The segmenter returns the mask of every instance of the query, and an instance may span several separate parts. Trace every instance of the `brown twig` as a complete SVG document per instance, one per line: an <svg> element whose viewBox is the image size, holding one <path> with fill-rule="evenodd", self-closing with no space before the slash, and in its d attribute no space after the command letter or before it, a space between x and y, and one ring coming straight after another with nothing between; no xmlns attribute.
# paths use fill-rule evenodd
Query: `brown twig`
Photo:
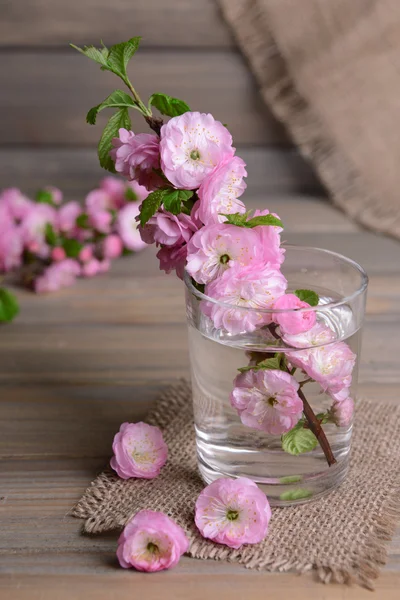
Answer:
<svg viewBox="0 0 400 600"><path fill-rule="evenodd" d="M323 451L329 466L333 465L337 462L333 454L331 447L323 429L321 425L304 394L300 388L297 392L303 403L303 411L308 423L310 429L316 437Z"/></svg>
<svg viewBox="0 0 400 600"><path fill-rule="evenodd" d="M329 466L333 465L337 462L334 456L329 442L321 425L309 403L301 389L299 387L298 394L303 403L303 411L310 429L316 437L323 451ZM278 334L276 332L276 324L272 324L267 327L275 339L280 339Z"/></svg>
<svg viewBox="0 0 400 600"><path fill-rule="evenodd" d="M160 136L160 134L161 128L163 124L163 120L161 118L155 117L147 117L146 115L145 119L151 129L159 136Z"/></svg>

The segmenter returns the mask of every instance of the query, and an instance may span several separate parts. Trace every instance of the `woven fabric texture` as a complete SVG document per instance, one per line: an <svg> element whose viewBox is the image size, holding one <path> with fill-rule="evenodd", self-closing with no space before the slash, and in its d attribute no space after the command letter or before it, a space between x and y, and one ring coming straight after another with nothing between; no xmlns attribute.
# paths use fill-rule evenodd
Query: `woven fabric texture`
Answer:
<svg viewBox="0 0 400 600"><path fill-rule="evenodd" d="M393 532L400 513L398 498L400 487L399 458L400 405L371 400L360 400L356 412L351 465L347 478L340 488L323 498L312 503L282 508L274 508L268 536L262 543L233 550L203 539L195 527L193 517L196 498L204 486L197 471L191 392L189 383L182 381L166 390L157 402L147 421L161 428L169 448L169 459L158 478L151 480L121 480L109 468L98 476L72 511L73 516L84 519L84 532L99 533L109 530L121 529L136 512L145 508L165 512L184 528L191 542L189 556L203 559L223 559L240 563L249 568L263 569L272 572L294 570L302 573L314 569L321 581L356 582L370 588L386 558L386 545Z"/></svg>
<svg viewBox="0 0 400 600"><path fill-rule="evenodd" d="M218 0L224 14L259 83L262 95L276 117L283 123L302 152L312 163L336 205L364 226L400 238L400 198L398 192L400 184L400 139L396 125L399 119L400 71L400 3L395 0L283 0Z"/></svg>

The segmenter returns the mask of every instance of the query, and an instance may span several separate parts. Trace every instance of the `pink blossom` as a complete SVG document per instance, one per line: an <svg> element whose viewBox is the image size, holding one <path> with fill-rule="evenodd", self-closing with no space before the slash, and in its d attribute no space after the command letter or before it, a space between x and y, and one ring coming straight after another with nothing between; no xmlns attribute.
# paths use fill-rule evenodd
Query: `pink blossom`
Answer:
<svg viewBox="0 0 400 600"><path fill-rule="evenodd" d="M179 189L195 189L199 187L207 176L226 158L233 155L232 138L228 130L210 114L203 114L196 112L187 112L182 115L173 118L162 127L160 145L162 170L170 182Z"/></svg>
<svg viewBox="0 0 400 600"><path fill-rule="evenodd" d="M62 204L63 199L63 195L62 191L58 188L54 186L45 186L42 191L48 192L51 196L52 203L58 206Z"/></svg>
<svg viewBox="0 0 400 600"><path fill-rule="evenodd" d="M262 312L262 310L271 308L276 299L286 292L287 281L280 271L271 269L268 265L252 264L246 267L237 265L225 271L222 276L212 281L206 288L206 294L219 302L217 303L203 301L201 305L202 310L207 316L211 317L216 328L223 328L234 335L245 331L251 332L260 327L271 322L271 314Z"/></svg>
<svg viewBox="0 0 400 600"><path fill-rule="evenodd" d="M59 247L54 247L51 251L51 257L52 261L57 262L63 261L66 257L66 253L64 249L64 248L57 246Z"/></svg>
<svg viewBox="0 0 400 600"><path fill-rule="evenodd" d="M102 259L104 260L99 260L99 264L98 268L99 270L98 272L102 274L108 272L111 266L111 262L110 259Z"/></svg>
<svg viewBox="0 0 400 600"><path fill-rule="evenodd" d="M163 179L154 171L160 169L160 144L159 139L155 134L142 133L136 135L131 131L121 128L119 131L119 137L112 140L114 148L110 154L115 163L115 170L131 180L137 180L139 184L145 187L149 190L153 190L163 185Z"/></svg>
<svg viewBox="0 0 400 600"><path fill-rule="evenodd" d="M133 477L149 479L157 477L161 469L166 462L168 451L161 432L159 428L142 422L137 423L123 423L120 428L119 432L115 435L113 443L113 449L114 455L110 463L111 466L121 478L126 479Z"/></svg>
<svg viewBox="0 0 400 600"><path fill-rule="evenodd" d="M260 237L264 250L264 260L270 263L270 266L274 268L279 269L284 260L285 250L280 246L281 242L281 233L283 230L280 226L265 225L261 225L254 228ZM279 219L279 216L275 213L271 213L266 209L262 210L256 210L253 215L253 217L264 216L271 214Z"/></svg>
<svg viewBox="0 0 400 600"><path fill-rule="evenodd" d="M189 542L182 528L165 514L148 510L141 510L127 524L118 541L117 557L122 568L134 568L140 571L153 572L171 568L177 565L181 556L189 549Z"/></svg>
<svg viewBox="0 0 400 600"><path fill-rule="evenodd" d="M93 249L92 245L86 245L80 250L79 255L79 260L84 263L90 261L93 257Z"/></svg>
<svg viewBox="0 0 400 600"><path fill-rule="evenodd" d="M17 188L8 188L3 190L0 196L0 205L4 204L7 208L11 217L17 221L20 221L25 218L30 211L31 211L35 204ZM2 222L1 213L0 215L0 227Z"/></svg>
<svg viewBox="0 0 400 600"><path fill-rule="evenodd" d="M117 231L122 240L124 246L130 250L138 251L146 247L146 243L141 238L136 218L139 214L139 207L138 203L130 203L121 209L118 215L117 222Z"/></svg>
<svg viewBox="0 0 400 600"><path fill-rule="evenodd" d="M15 223L10 210L8 206L5 202L0 201L0 229L3 230L13 227Z"/></svg>
<svg viewBox="0 0 400 600"><path fill-rule="evenodd" d="M45 240L45 234L46 224L50 224L56 228L57 216L56 210L51 205L39 203L41 204L35 204L31 211L26 216L21 225L21 230L22 238L25 248L31 252L36 254L43 258L47 257L49 254L49 248Z"/></svg>
<svg viewBox="0 0 400 600"><path fill-rule="evenodd" d="M198 215L202 222L206 224L215 223L221 223L227 220L222 214L243 213L247 210L242 201L238 200L246 188L246 184L243 179L247 174L244 161L238 157L228 157L218 165L204 180L199 189L198 194L200 201Z"/></svg>
<svg viewBox="0 0 400 600"><path fill-rule="evenodd" d="M101 266L100 261L96 258L92 258L86 262L82 265L81 271L81 275L84 277L89 278L93 277L99 273L101 272Z"/></svg>
<svg viewBox="0 0 400 600"><path fill-rule="evenodd" d="M116 207L114 204L112 196L104 189L97 188L89 192L85 199L85 205L88 213L90 214L95 213L101 211L108 211L116 209Z"/></svg>
<svg viewBox="0 0 400 600"><path fill-rule="evenodd" d="M352 373L356 360L356 356L351 350L349 346L343 342L338 342L310 350L306 367L307 374L319 383L324 391L328 391L328 393L339 393L343 388L347 388L351 385Z"/></svg>
<svg viewBox="0 0 400 600"><path fill-rule="evenodd" d="M102 245L103 254L105 258L114 259L118 257L122 254L123 246L121 239L118 235L114 234L109 235L103 240Z"/></svg>
<svg viewBox="0 0 400 600"><path fill-rule="evenodd" d="M329 412L330 420L334 423L339 427L349 427L352 421L354 409L354 402L351 397L347 397L347 398L341 401L335 401L332 406Z"/></svg>
<svg viewBox="0 0 400 600"><path fill-rule="evenodd" d="M67 233L74 232L77 226L76 223L77 218L82 212L82 208L77 201L72 201L63 205L58 209L57 216L57 225L60 231Z"/></svg>
<svg viewBox="0 0 400 600"><path fill-rule="evenodd" d="M329 344L335 338L333 331L328 327L320 323L316 323L312 328L307 331L297 334L288 334L286 333L281 337L286 344L295 348L305 348L319 346Z"/></svg>
<svg viewBox="0 0 400 600"><path fill-rule="evenodd" d="M109 176L102 179L100 183L100 189L106 192L110 200L110 208L118 210L124 206L127 202L127 189L129 185L126 181L116 177Z"/></svg>
<svg viewBox="0 0 400 600"><path fill-rule="evenodd" d="M285 371L267 369L257 371L251 370L241 374L236 377L230 400L233 407L237 409L243 424L252 428L267 432L273 435L280 435L292 429L301 418L303 405L298 393L299 385L295 378Z"/></svg>
<svg viewBox="0 0 400 600"><path fill-rule="evenodd" d="M310 308L309 304L300 300L295 294L285 294L278 298L274 304L274 309L286 312L278 312L274 313L274 319L279 325L283 334L288 334L295 335L309 330L316 324L316 315L314 310L304 311L296 309Z"/></svg>
<svg viewBox="0 0 400 600"><path fill-rule="evenodd" d="M0 222L0 273L9 271L20 266L22 261L23 244L22 241L20 228L16 226L9 221Z"/></svg>
<svg viewBox="0 0 400 600"><path fill-rule="evenodd" d="M254 230L227 224L213 224L199 229L188 242L188 257L187 272L199 283L209 283L221 275L227 269L235 265L244 266L263 263L264 251L260 238Z"/></svg>
<svg viewBox="0 0 400 600"><path fill-rule="evenodd" d="M195 522L202 536L235 549L239 548L244 544L255 544L261 542L266 536L271 515L270 505L265 495L252 480L241 477L236 479L222 478L218 479L206 487L200 494L196 502L195 511Z"/></svg>
<svg viewBox="0 0 400 600"><path fill-rule="evenodd" d="M181 279L183 279L187 255L187 243L182 245L168 246L162 247L156 255L160 262L160 270L164 271L168 274L175 269L177 276Z"/></svg>
<svg viewBox="0 0 400 600"><path fill-rule="evenodd" d="M169 246L179 245L188 242L197 228L190 216L183 213L175 215L163 209L159 209L149 220L144 227L138 226L142 240L147 244L151 244L155 242L162 245Z"/></svg>
<svg viewBox="0 0 400 600"><path fill-rule="evenodd" d="M35 282L35 291L40 294L44 293L53 292L65 287L72 286L76 278L80 273L80 267L77 261L70 259L66 259L58 263L54 263L47 268L42 275L37 278Z"/></svg>

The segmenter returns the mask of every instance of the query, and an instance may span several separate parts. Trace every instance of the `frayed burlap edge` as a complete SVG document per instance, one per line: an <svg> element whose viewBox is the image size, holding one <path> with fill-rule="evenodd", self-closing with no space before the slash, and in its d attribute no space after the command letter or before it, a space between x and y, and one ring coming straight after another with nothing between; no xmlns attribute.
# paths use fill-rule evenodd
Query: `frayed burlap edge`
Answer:
<svg viewBox="0 0 400 600"><path fill-rule="evenodd" d="M217 545L210 548L210 542L191 532L187 533L191 543L187 554L194 558L202 559L225 560L241 564L247 568L272 572L284 572L293 571L301 574L314 571L318 580L324 583L358 584L372 590L374 586L373 582L379 575L381 566L385 564L387 557L387 546L394 533L397 523L400 519L400 505L398 498L400 491L400 473L398 473L379 510L379 515L370 534L368 555L352 569L337 568L319 561L302 560L294 558L279 558L273 552L266 554L253 547L249 553L249 546L236 550ZM97 513L99 505L109 504L115 492L116 475L108 468L93 481L79 501L69 514L77 518L84 519L83 532L91 534L113 529L122 529L126 523L126 518L108 520L103 518L100 528ZM183 408L191 392L190 385L182 379L177 385L169 387L163 394L149 415L147 422L160 426L166 426L178 408ZM178 399L178 405L170 402L172 396Z"/></svg>
<svg viewBox="0 0 400 600"><path fill-rule="evenodd" d="M322 182L330 192L334 204L360 224L371 230L388 234L396 238L400 238L400 210L398 206L383 204L366 189L361 177L347 156L338 148L312 108L299 93L288 70L287 64L280 53L268 23L267 15L256 0L218 0L225 18L230 25L243 52L247 58L260 85L262 96L274 114L285 126L304 157L313 164Z"/></svg>

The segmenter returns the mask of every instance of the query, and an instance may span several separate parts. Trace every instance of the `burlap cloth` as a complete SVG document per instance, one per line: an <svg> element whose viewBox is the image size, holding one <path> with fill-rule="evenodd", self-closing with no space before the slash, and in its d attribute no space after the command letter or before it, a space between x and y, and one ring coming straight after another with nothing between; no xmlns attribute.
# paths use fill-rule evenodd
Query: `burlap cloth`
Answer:
<svg viewBox="0 0 400 600"><path fill-rule="evenodd" d="M191 393L190 385L183 381L167 390L157 402L147 421L162 428L169 450L169 458L159 477L153 480L121 480L108 468L94 480L72 512L73 516L85 519L84 532L99 533L109 530L122 528L137 511L146 508L165 512L184 528L191 541L189 555L196 558L228 559L249 567L273 572L293 570L303 573L314 568L321 581L356 582L372 588L372 580L378 576L379 567L385 563L387 543L393 532L400 513L399 499L400 483L399 463L400 403L390 404L379 401L362 400L357 407L350 472L346 480L338 490L313 503L283 508L275 508L266 540L259 544L245 546L237 551L202 539L193 522L195 500L204 486L197 472Z"/></svg>
<svg viewBox="0 0 400 600"><path fill-rule="evenodd" d="M372 229L400 237L400 137L399 132L400 110L400 2L396 0L218 0L258 80L263 97L277 118L283 123L302 152L312 163L336 204L360 223Z"/></svg>

